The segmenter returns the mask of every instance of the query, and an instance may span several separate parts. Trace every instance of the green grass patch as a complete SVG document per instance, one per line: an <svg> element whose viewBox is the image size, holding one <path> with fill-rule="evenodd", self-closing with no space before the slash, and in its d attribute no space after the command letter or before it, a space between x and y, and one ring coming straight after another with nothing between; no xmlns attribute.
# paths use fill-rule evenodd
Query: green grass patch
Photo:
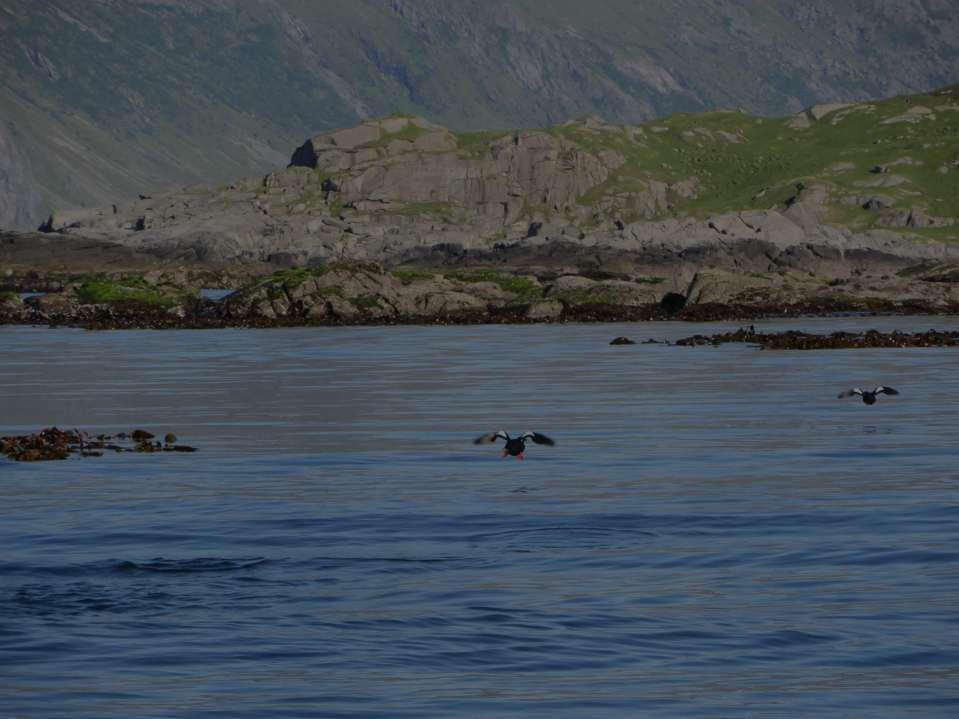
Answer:
<svg viewBox="0 0 959 719"><path fill-rule="evenodd" d="M329 268L325 266L318 266L314 267L300 267L276 272L269 276L258 279L253 286L262 286L266 284L279 284L284 286L288 289L292 289L298 287L310 278L322 276L329 272Z"/></svg>
<svg viewBox="0 0 959 719"><path fill-rule="evenodd" d="M959 282L959 268L954 267L941 272L931 273L923 277L923 280L931 282L943 282L954 283Z"/></svg>
<svg viewBox="0 0 959 719"><path fill-rule="evenodd" d="M850 109L833 113L802 131L789 128L790 118L759 118L737 112L681 113L635 128L592 130L579 123L546 129L547 133L595 156L612 150L625 160L605 181L578 197L578 204L591 208L602 202L612 205L615 214L626 222L645 219L646 206L634 211L625 196L648 191L651 181L669 185L694 177L698 180L697 197L688 198L669 191L666 204L652 218L672 215L702 217L728 211L783 207L798 183L824 185L834 192L830 208L838 218L864 228L876 226L878 215L838 204L843 195L885 194L897 199L896 207L911 207L919 196L932 216L959 217L959 192L954 192L958 172L952 163L959 159L959 111L935 111L935 104L954 101L946 96L918 96L869 103L873 109ZM930 107L936 115L913 123L882 124L918 105ZM903 175L909 182L893 188L867 188L856 184L893 175ZM839 162L851 163L855 168L841 173L829 169ZM888 174L872 174L868 170L877 165L889 165ZM959 233L945 231L930 237L951 239ZM907 157L914 162L895 163Z"/></svg>
<svg viewBox="0 0 959 719"><path fill-rule="evenodd" d="M411 269L395 269L389 273L401 282L405 286L419 282L430 281L434 279L435 273Z"/></svg>
<svg viewBox="0 0 959 719"><path fill-rule="evenodd" d="M517 295L516 302L527 302L540 297L542 293L542 288L526 277L522 277L509 274L493 269L475 269L477 270L459 271L447 274L448 278L467 283L490 282L496 284L503 290Z"/></svg>
<svg viewBox="0 0 959 719"><path fill-rule="evenodd" d="M585 305L614 304L619 304L617 293L607 288L584 288L564 291L549 295L551 299L555 299L565 304L574 306Z"/></svg>
<svg viewBox="0 0 959 719"><path fill-rule="evenodd" d="M395 132L388 132L381 129L379 139L362 146L366 148L384 148L394 141L403 141L414 142L420 137L428 133L429 131L410 122L401 129Z"/></svg>
<svg viewBox="0 0 959 719"><path fill-rule="evenodd" d="M951 265L944 265L933 262L924 262L901 269L896 272L896 276L903 278L917 277L934 271L939 268L944 268L951 267Z"/></svg>
<svg viewBox="0 0 959 719"><path fill-rule="evenodd" d="M369 294L355 297L348 299L352 304L358 308L363 309L382 308L382 299L377 295Z"/></svg>
<svg viewBox="0 0 959 719"><path fill-rule="evenodd" d="M490 145L497 140L507 137L510 133L502 131L475 131L471 132L456 133L455 137L457 144L458 152L461 157L468 159L479 159L485 157L489 150Z"/></svg>
<svg viewBox="0 0 959 719"><path fill-rule="evenodd" d="M959 243L959 225L955 225L948 227L906 228L905 231L922 239L930 241L936 241L950 243Z"/></svg>
<svg viewBox="0 0 959 719"><path fill-rule="evenodd" d="M76 295L83 304L97 304L123 302L134 302L168 308L176 305L183 301L185 294L181 292L171 292L149 285L142 281L136 282L135 278L128 280L109 281L103 280L93 280L85 282L76 289Z"/></svg>

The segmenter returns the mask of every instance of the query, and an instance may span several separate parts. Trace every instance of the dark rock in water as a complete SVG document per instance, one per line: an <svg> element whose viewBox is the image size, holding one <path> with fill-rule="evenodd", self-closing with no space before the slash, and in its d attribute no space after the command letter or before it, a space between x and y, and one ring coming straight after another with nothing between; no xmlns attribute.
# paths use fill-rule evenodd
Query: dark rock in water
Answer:
<svg viewBox="0 0 959 719"><path fill-rule="evenodd" d="M134 441L139 443L155 438L153 434L141 429L137 429L132 432L131 437Z"/></svg>
<svg viewBox="0 0 959 719"><path fill-rule="evenodd" d="M686 296L675 292L669 292L663 296L660 302L660 308L669 314L673 314L681 312L686 306L687 302Z"/></svg>
<svg viewBox="0 0 959 719"><path fill-rule="evenodd" d="M733 332L717 334L712 336L696 335L678 340L676 344L680 346L715 346L725 343L750 343L759 345L762 349L785 350L839 349L856 348L947 347L959 347L959 332L930 331L922 333L911 333L895 332L883 333L873 330L863 333L838 332L827 335L819 335L796 331L767 334L759 333L751 326Z"/></svg>
<svg viewBox="0 0 959 719"><path fill-rule="evenodd" d="M609 344L615 346L630 345L635 345L636 342L624 336L620 336L613 339Z"/></svg>
<svg viewBox="0 0 959 719"><path fill-rule="evenodd" d="M171 451L185 453L192 453L197 451L197 449L193 447L182 445L176 445L166 451Z"/></svg>

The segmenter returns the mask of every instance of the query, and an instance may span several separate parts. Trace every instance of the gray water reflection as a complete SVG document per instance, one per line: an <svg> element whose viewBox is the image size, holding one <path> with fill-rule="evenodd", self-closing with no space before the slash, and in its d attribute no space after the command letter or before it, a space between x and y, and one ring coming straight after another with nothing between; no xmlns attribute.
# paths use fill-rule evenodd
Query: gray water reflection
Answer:
<svg viewBox="0 0 959 719"><path fill-rule="evenodd" d="M211 288L203 288L201 291L201 298L218 301L230 295L234 291L233 289Z"/></svg>
<svg viewBox="0 0 959 719"><path fill-rule="evenodd" d="M663 339L736 327L736 323L436 328L363 328L193 332L117 332L0 328L0 434L54 424L110 431L135 427L174 432L202 450L195 456L120 456L36 466L0 462L0 544L0 692L14 717L221 716L953 716L959 701L959 517L956 427L959 355L948 349L768 353L748 347L607 346L614 335ZM557 448L532 447L525 462L500 459L495 448L470 445L473 435L499 429L545 431L559 440ZM864 319L755 323L759 327L957 329L955 318ZM834 397L848 385L890 383L903 393L871 407Z"/></svg>

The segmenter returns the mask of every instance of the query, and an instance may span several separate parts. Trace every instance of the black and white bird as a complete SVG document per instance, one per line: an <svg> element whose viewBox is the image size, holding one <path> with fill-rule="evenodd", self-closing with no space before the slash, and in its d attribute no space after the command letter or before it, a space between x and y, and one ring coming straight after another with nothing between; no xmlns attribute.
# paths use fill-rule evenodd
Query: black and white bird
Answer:
<svg viewBox="0 0 959 719"><path fill-rule="evenodd" d="M893 395L899 395L898 391L890 387L884 386L877 386L873 391L866 390L856 387L843 392L837 396L841 399L859 395L864 403L868 405L872 405L876 403L878 395L882 394Z"/></svg>
<svg viewBox="0 0 959 719"><path fill-rule="evenodd" d="M545 435L539 433L528 431L517 437L511 438L507 432L502 430L497 432L480 436L474 440L474 445L494 443L499 439L503 439L506 443L502 453L502 457L513 456L520 460L524 460L524 454L526 447L526 442L530 440L537 444L550 446L554 446L555 442L550 438Z"/></svg>

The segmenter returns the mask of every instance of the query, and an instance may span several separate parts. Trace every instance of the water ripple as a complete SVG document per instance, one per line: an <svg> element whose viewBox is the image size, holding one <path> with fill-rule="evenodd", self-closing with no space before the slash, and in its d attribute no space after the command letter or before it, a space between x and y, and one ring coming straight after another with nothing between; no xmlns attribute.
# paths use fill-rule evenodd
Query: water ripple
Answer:
<svg viewBox="0 0 959 719"><path fill-rule="evenodd" d="M196 558L184 560L170 559L160 557L146 562L121 561L114 563L112 569L117 572L196 573L241 571L260 567L268 563L268 559L260 558L228 559L222 558Z"/></svg>
<svg viewBox="0 0 959 719"><path fill-rule="evenodd" d="M941 401L959 393L954 349L789 354L729 346L701 352L667 346L610 353L607 342L616 334L675 338L693 333L685 325L306 329L265 331L92 333L0 327L0 434L25 431L54 422L111 432L143 422L150 431L173 431L204 451L189 460L139 456L51 465L0 464L0 689L3 717L110 719L142 716L232 719L344 717L698 717L955 716L959 681L959 442L959 404ZM526 462L504 461L471 445L472 436L503 426L548 431L560 440L555 448L532 447ZM903 394L871 408L834 400L839 388L867 381L892 382ZM808 319L780 326L838 330L862 321L831 323ZM880 329L908 328L916 319L868 319Z"/></svg>

